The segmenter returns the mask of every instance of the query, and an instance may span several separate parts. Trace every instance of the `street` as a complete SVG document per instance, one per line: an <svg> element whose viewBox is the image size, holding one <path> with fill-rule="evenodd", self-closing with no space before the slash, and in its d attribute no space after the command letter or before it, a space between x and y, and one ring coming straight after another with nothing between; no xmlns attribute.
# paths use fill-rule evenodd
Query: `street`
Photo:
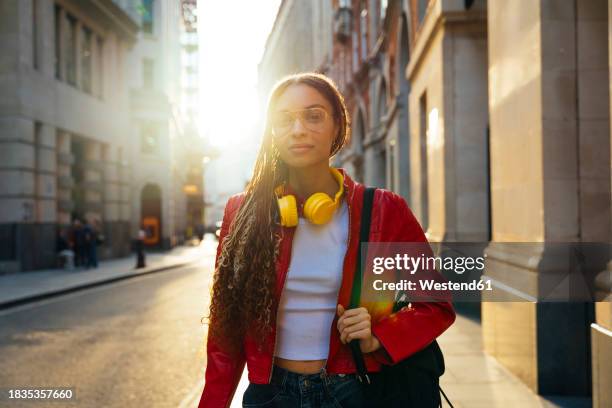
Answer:
<svg viewBox="0 0 612 408"><path fill-rule="evenodd" d="M201 391L204 369L206 328L199 321L207 313L208 293L215 248L213 241L205 241L202 245L204 255L200 261L189 266L138 277L89 289L0 312L0 359L2 363L0 382L4 396L10 388L74 388L76 404L45 402L24 402L0 400L0 406L20 407L33 406L124 407L140 406L155 407L178 407L200 381L197 397Z"/></svg>

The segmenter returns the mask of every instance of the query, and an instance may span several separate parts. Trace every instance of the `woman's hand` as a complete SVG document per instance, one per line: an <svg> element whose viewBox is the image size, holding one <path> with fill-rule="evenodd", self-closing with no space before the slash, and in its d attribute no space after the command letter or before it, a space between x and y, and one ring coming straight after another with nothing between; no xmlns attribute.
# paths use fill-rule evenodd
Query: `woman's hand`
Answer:
<svg viewBox="0 0 612 408"><path fill-rule="evenodd" d="M375 351L381 347L380 343L376 337L371 334L371 318L366 308L362 307L358 308L345 310L342 305L337 304L337 313L339 317L337 327L340 333L341 343L346 344L355 339L359 339L360 348L363 353L367 353Z"/></svg>

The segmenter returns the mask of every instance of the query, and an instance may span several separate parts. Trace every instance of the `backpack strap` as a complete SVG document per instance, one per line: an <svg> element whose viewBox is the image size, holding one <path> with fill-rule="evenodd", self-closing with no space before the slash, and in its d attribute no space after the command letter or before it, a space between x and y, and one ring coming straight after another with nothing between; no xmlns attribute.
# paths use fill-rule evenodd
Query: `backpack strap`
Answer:
<svg viewBox="0 0 612 408"><path fill-rule="evenodd" d="M360 235L356 264L356 268L354 276L349 308L358 308L361 295L361 285L363 277L362 252L362 244L368 242L371 224L371 215L374 195L376 188L369 187L365 189L364 194L362 210L361 214Z"/></svg>
<svg viewBox="0 0 612 408"><path fill-rule="evenodd" d="M349 308L354 308L358 307L361 294L362 274L363 270L362 265L362 247L364 243L369 241L369 237L371 222L371 215L373 204L374 195L376 188L371 187L367 187L364 192L363 204L361 214L360 237L357 256L356 268L354 276ZM354 361L357 369L357 377L361 383L367 382L369 384L371 383L365 364L364 358L360 348L359 339L354 339L349 343Z"/></svg>

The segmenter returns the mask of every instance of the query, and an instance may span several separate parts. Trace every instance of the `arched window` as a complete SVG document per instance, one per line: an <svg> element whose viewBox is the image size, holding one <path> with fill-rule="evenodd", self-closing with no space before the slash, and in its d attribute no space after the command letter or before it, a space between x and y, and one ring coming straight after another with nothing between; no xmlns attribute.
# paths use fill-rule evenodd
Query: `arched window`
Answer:
<svg viewBox="0 0 612 408"><path fill-rule="evenodd" d="M377 117L379 126L387 112L387 96L386 85L384 79L381 82L377 107Z"/></svg>
<svg viewBox="0 0 612 408"><path fill-rule="evenodd" d="M363 182L364 180L363 151L363 142L365 135L365 123L362 110L358 109L354 119L352 133L351 143L352 159L352 163L354 171L353 175L356 181Z"/></svg>

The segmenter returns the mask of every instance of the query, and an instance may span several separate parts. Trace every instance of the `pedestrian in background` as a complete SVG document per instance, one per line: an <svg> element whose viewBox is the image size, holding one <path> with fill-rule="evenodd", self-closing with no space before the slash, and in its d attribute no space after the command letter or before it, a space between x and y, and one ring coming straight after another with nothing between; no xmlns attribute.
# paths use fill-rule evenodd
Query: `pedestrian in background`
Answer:
<svg viewBox="0 0 612 408"><path fill-rule="evenodd" d="M79 218L75 218L73 222L71 234L74 247L75 259L75 267L85 266L87 261L86 254L86 245L85 236L82 224Z"/></svg>
<svg viewBox="0 0 612 408"><path fill-rule="evenodd" d="M58 258L58 267L70 270L74 269L74 252L72 249L72 242L70 241L69 232L68 228L62 227L58 230L58 235L56 245L56 251Z"/></svg>
<svg viewBox="0 0 612 408"><path fill-rule="evenodd" d="M205 230L204 226L202 223L198 223L196 226L196 234L200 243L203 239L204 238Z"/></svg>
<svg viewBox="0 0 612 408"><path fill-rule="evenodd" d="M84 250L86 255L86 269L91 267L96 268L98 267L97 254L97 246L98 242L97 236L97 232L89 221L88 219L83 227L83 231L85 246Z"/></svg>
<svg viewBox="0 0 612 408"><path fill-rule="evenodd" d="M146 237L146 233L144 227L140 227L135 245L136 245L137 261L136 268L145 268L146 264L144 249L144 240Z"/></svg>

